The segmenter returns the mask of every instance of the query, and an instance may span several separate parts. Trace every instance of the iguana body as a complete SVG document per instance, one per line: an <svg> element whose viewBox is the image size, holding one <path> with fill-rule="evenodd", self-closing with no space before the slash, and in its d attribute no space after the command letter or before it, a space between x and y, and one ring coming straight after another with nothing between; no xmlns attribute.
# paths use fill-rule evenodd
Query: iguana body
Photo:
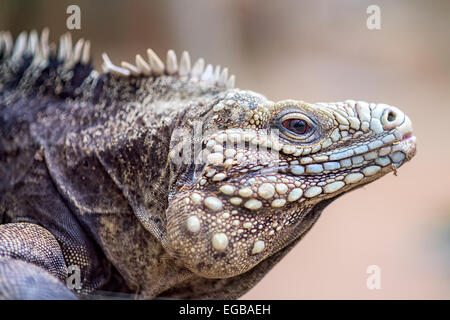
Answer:
<svg viewBox="0 0 450 320"><path fill-rule="evenodd" d="M388 105L349 101L343 103L313 104L291 100L274 103L257 93L233 88L234 77L228 78L227 70L204 65L202 58L191 68L189 56L185 52L178 64L173 52L169 51L165 66L150 49L148 61L137 55L135 65L125 63L116 68L105 55L104 73L99 74L91 67L88 42L79 41L73 48L69 36L63 36L57 53L52 51L45 31L40 39L34 33L20 35L13 45L7 32L0 35L0 258L0 298L75 297L64 287L68 269L77 265L81 271L81 293L104 291L132 293L139 298L171 297L176 298L237 298L257 283L301 238L311 227L327 204L339 195L368 183L397 168L415 155L415 144L410 121L401 111Z"/></svg>

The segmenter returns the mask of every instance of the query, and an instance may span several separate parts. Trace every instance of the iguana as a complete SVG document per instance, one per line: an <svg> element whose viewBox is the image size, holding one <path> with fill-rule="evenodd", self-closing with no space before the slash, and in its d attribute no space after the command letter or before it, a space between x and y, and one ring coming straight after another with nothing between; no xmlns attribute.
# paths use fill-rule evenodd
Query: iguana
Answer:
<svg viewBox="0 0 450 320"><path fill-rule="evenodd" d="M213 67L200 59L192 66L188 52L183 52L179 62L173 50L168 51L166 64L149 48L147 60L137 54L135 64L124 62L118 67L104 54L103 72L94 71L89 51L91 42L80 39L73 47L70 33L62 36L58 47L49 43L48 28L40 36L34 31L20 34L14 42L9 32L0 33L0 297L13 299L80 298L104 292L130 294L134 298L234 299L242 295L256 284L311 228L325 207L340 195L365 185L397 169L414 156L417 147L410 120L401 110L388 105L349 100L335 103L310 103L293 100L274 102L255 92L234 88L234 76L228 76L227 68ZM79 280L71 277L78 268Z"/></svg>

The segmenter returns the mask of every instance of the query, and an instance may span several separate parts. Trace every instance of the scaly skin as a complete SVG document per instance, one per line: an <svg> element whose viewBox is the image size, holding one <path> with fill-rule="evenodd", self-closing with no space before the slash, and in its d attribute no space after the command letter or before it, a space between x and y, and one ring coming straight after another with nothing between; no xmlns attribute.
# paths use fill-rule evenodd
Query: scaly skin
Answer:
<svg viewBox="0 0 450 320"><path fill-rule="evenodd" d="M211 152L206 158L206 165L193 185L185 188L175 194L167 211L168 225L169 250L186 264L190 270L207 278L232 277L247 271L291 242L299 235L296 231L303 219L315 205L373 181L394 170L413 157L415 153L415 139L412 135L411 121L399 109L383 104L369 104L364 102L324 103L312 104L291 100L279 102L262 101L249 110L248 105L242 101L254 95L250 92L237 90L229 93L215 104L217 111L213 111L205 124L214 128L214 134L204 136L204 143ZM310 136L296 136L283 129L280 123L287 118L299 118L307 120L312 129ZM280 130L279 135L271 136L273 129ZM255 146L263 146L262 150L255 151Z"/></svg>
<svg viewBox="0 0 450 320"><path fill-rule="evenodd" d="M228 77L228 71L204 65L202 58L191 67L189 56L184 52L179 64L173 51L168 52L166 65L149 49L147 61L138 55L135 66L125 62L118 68L104 55L103 73L99 74L91 66L87 43L80 41L73 47L68 35L62 37L58 53L52 52L45 31L40 40L34 32L19 37L13 50L8 34L0 34L0 247L0 298L73 298L73 294L62 285L69 266L76 265L81 268L81 293L97 294L101 291L136 293L138 298L237 298L256 284L308 231L328 204L342 194L371 182L398 168L415 155L415 143L410 120L399 109L386 105L352 101L314 104L292 100L273 102L254 92L233 88L234 77Z"/></svg>

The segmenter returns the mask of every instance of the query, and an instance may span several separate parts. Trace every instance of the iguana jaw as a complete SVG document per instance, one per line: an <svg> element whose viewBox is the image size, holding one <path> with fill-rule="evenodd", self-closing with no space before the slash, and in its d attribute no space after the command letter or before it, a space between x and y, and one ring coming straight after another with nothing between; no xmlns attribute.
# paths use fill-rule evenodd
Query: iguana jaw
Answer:
<svg viewBox="0 0 450 320"><path fill-rule="evenodd" d="M241 274L284 247L301 234L293 235L304 218L321 201L334 198L346 192L371 182L398 168L415 155L415 137L411 136L412 128L410 120L398 109L385 105L371 105L363 103L348 102L340 104L310 104L288 100L279 103L262 106L252 111L253 115L258 114L259 125L254 121L231 126L209 136L205 143L211 152L205 157L206 166L194 185L182 189L173 199L167 212L168 223L169 251L195 273L208 278L224 278ZM309 144L293 143L282 136L275 137L266 130L281 111L287 108L297 108L320 124L320 137ZM244 150L254 142L258 150ZM238 141L245 142L239 146Z"/></svg>

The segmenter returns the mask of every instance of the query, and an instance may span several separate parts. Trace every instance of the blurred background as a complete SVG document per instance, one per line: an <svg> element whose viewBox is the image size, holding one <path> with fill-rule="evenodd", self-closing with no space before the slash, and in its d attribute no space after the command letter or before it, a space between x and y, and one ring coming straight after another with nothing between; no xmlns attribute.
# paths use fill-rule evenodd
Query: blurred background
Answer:
<svg viewBox="0 0 450 320"><path fill-rule="evenodd" d="M99 70L101 53L105 51L117 65L122 60L134 61L135 53L143 54L149 46L164 57L167 49L188 50L193 58L204 57L207 62L228 67L236 76L236 86L262 93L272 100L291 98L312 102L350 99L389 103L400 108L412 118L418 142L418 152L415 158L400 169L397 177L390 175L361 189L344 196L327 208L313 229L261 282L245 295L242 299L450 299L450 293L450 69L450 1L325 1L199 0L163 1L29 1L1 0L0 5L0 30L9 30L16 36L20 31L50 27L52 40L57 41L59 36L66 31L67 7L75 3L81 10L81 29L71 31L75 40L81 37L91 40L95 65ZM381 10L381 30L369 30L366 25L368 5L377 4ZM381 269L381 290L368 290L366 268L375 264Z"/></svg>

